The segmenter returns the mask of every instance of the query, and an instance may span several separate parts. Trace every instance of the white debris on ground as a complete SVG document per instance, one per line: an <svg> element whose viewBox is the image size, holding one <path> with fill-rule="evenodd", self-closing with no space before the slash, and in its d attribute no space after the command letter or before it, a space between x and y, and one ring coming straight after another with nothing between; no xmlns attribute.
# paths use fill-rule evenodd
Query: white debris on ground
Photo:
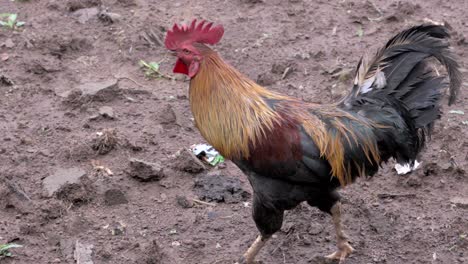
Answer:
<svg viewBox="0 0 468 264"><path fill-rule="evenodd" d="M224 157L217 151L211 146L207 144L197 144L190 147L191 151L199 158L213 166L215 166L223 162L224 162Z"/></svg>
<svg viewBox="0 0 468 264"><path fill-rule="evenodd" d="M413 166L410 166L412 165L408 163L404 164L395 164L395 169L399 175L403 175L415 170L419 167L421 163L420 163L416 160L415 159Z"/></svg>

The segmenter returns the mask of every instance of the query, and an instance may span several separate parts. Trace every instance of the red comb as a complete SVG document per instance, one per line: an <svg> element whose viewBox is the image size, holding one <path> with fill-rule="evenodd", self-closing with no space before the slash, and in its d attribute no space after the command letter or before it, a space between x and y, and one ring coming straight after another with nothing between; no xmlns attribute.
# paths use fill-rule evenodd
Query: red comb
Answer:
<svg viewBox="0 0 468 264"><path fill-rule="evenodd" d="M186 43L193 43L195 42L213 45L220 41L224 33L224 29L222 25L212 27L213 23L209 23L205 25L206 21L202 20L197 26L197 21L195 18L189 26L185 25L180 26L174 23L172 30L168 30L166 36L165 40L165 44L166 48L170 50L174 50L181 46L181 44Z"/></svg>

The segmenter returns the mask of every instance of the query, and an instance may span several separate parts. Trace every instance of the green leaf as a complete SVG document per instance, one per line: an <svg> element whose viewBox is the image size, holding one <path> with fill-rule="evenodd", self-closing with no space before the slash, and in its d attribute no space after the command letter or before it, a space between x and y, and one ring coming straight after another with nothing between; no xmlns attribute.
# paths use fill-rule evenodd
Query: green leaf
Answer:
<svg viewBox="0 0 468 264"><path fill-rule="evenodd" d="M157 70L158 72L160 67L159 63L154 62L150 62L149 65L151 69L157 72Z"/></svg>
<svg viewBox="0 0 468 264"><path fill-rule="evenodd" d="M17 27L21 27L25 25L26 22L22 21L20 21L16 23L16 25Z"/></svg>
<svg viewBox="0 0 468 264"><path fill-rule="evenodd" d="M11 243L8 244L0 245L0 251L4 251L12 248L18 248L23 247L22 245Z"/></svg>
<svg viewBox="0 0 468 264"><path fill-rule="evenodd" d="M0 26L5 26L8 24L6 22L2 21L0 21Z"/></svg>
<svg viewBox="0 0 468 264"><path fill-rule="evenodd" d="M17 18L17 14L10 14L9 18L8 16L8 21L14 23L15 22Z"/></svg>

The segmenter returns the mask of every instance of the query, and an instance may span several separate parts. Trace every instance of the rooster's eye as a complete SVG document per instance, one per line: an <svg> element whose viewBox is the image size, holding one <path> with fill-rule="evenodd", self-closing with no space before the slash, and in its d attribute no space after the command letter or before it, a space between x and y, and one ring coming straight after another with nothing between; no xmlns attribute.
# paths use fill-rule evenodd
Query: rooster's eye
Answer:
<svg viewBox="0 0 468 264"><path fill-rule="evenodd" d="M187 55L191 53L188 49L183 49L183 53Z"/></svg>

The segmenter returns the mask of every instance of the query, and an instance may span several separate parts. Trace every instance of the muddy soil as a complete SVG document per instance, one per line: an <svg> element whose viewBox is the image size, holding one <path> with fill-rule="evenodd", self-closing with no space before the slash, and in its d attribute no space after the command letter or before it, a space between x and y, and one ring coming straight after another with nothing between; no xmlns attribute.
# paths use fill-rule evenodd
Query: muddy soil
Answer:
<svg viewBox="0 0 468 264"><path fill-rule="evenodd" d="M14 13L26 24L17 30L0 27L0 243L17 243L24 247L11 250L13 257L0 258L0 262L8 264L37 263L233 263L256 237L257 231L251 216L251 191L245 176L231 163L213 168L200 162L183 149L204 141L194 126L187 97L188 81L179 77L175 80L147 78L138 61L161 62L161 72L170 76L173 62L161 44L165 30L175 22L189 21L194 17L212 20L225 26L225 36L217 48L224 58L250 77L269 88L312 102L330 102L339 98L351 87L350 75L361 55L375 50L400 29L428 20L448 23L453 33L452 43L467 79L468 49L467 0L368 1L354 0L335 1L277 0L267 1L237 0L229 1L81 0L1 1L0 13ZM343 191L346 228L356 252L347 260L346 264L377 263L468 263L468 137L468 93L465 80L457 105L444 108L444 114L435 127L432 139L421 157L422 167L410 175L397 175L391 163L384 166L375 178L360 181ZM329 263L322 257L335 250L334 235L330 217L304 204L287 213L283 227L258 256L263 263ZM210 193L210 186L215 186L217 193Z"/></svg>

